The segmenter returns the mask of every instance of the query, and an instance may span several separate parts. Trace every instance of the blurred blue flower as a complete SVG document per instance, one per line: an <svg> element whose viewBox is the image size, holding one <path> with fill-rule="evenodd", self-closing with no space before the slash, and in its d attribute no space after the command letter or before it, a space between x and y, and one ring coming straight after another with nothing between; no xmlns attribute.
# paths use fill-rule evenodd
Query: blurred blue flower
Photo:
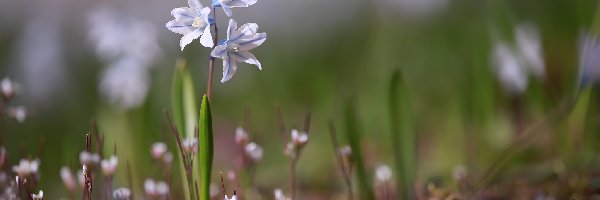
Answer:
<svg viewBox="0 0 600 200"><path fill-rule="evenodd" d="M203 7L201 3L197 0L188 0L189 7L182 7L173 9L171 13L176 19L167 22L166 26L170 31L184 35L180 41L181 50L183 51L184 47L189 44L194 40L200 37L200 42L203 46L207 47L212 48L214 44L213 43L211 34L210 29L210 22L208 14L212 11L207 7Z"/></svg>
<svg viewBox="0 0 600 200"><path fill-rule="evenodd" d="M215 7L222 7L225 13L228 17L232 17L233 13L232 14L231 8L238 7L247 7L256 3L258 1L256 0L212 0L212 5Z"/></svg>
<svg viewBox="0 0 600 200"><path fill-rule="evenodd" d="M596 37L588 35L582 39L580 56L581 74L580 86L583 87L598 81L598 77L600 77L600 40Z"/></svg>
<svg viewBox="0 0 600 200"><path fill-rule="evenodd" d="M260 63L253 54L248 51L261 45L265 41L267 36L266 33L257 33L258 25L254 23L249 23L242 25L238 30L237 23L232 19L230 19L227 34L227 40L222 44L215 47L211 53L211 56L223 59L223 77L221 81L223 83L229 80L234 74L237 68L236 62L243 62L255 65L260 69L262 69Z"/></svg>

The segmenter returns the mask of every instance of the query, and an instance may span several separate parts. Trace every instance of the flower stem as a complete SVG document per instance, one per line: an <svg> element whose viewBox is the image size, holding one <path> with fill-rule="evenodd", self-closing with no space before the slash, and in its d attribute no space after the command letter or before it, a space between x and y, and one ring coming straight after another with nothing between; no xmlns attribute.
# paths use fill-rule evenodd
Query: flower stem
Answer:
<svg viewBox="0 0 600 200"><path fill-rule="evenodd" d="M215 61L215 57L209 55L209 59L207 85L207 93L206 93L209 100L211 100L212 94L212 81L214 65ZM213 37L213 44L216 45L218 41L218 28L216 18L216 8L217 7L213 6L213 13L212 11L214 23L213 26L212 24L214 32Z"/></svg>
<svg viewBox="0 0 600 200"><path fill-rule="evenodd" d="M290 175L291 185L291 192L290 196L291 200L295 200L296 192L296 169L297 161L298 161L297 157L296 157L291 160L290 170L291 176Z"/></svg>

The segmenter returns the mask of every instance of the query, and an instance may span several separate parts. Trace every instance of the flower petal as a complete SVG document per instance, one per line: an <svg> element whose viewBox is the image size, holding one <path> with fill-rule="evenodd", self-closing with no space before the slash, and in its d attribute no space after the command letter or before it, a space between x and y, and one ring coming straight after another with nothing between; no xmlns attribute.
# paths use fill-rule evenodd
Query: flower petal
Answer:
<svg viewBox="0 0 600 200"><path fill-rule="evenodd" d="M196 16L192 9L185 7L181 7L179 8L175 8L171 11L171 15L175 17L175 20L179 21L180 20L194 20L194 19Z"/></svg>
<svg viewBox="0 0 600 200"><path fill-rule="evenodd" d="M231 37L227 38L232 42L236 42L237 44L237 40L241 39L255 35L258 28L258 25L255 23L247 23L243 25L237 30L232 33Z"/></svg>
<svg viewBox="0 0 600 200"><path fill-rule="evenodd" d="M233 37L231 37L236 30L237 28L237 22L235 20L231 19L229 21L227 32L227 39L229 40Z"/></svg>
<svg viewBox="0 0 600 200"><path fill-rule="evenodd" d="M203 33L201 29L196 29L186 34L181 38L180 43L181 49L183 52L184 47L189 44L195 39L196 39L202 35Z"/></svg>
<svg viewBox="0 0 600 200"><path fill-rule="evenodd" d="M201 11L204 7L200 2L199 0L188 0L188 4L192 10L193 9L199 16L201 13Z"/></svg>
<svg viewBox="0 0 600 200"><path fill-rule="evenodd" d="M233 57L229 56L230 54L228 53L226 57L223 60L223 76L221 82L223 83L227 81L232 78L232 77L235 73L237 69L237 64Z"/></svg>
<svg viewBox="0 0 600 200"><path fill-rule="evenodd" d="M190 24L182 22L182 21L173 20L168 22L165 24L166 28L173 32L185 35L186 34L192 31L193 31L194 27Z"/></svg>
<svg viewBox="0 0 600 200"><path fill-rule="evenodd" d="M204 7L200 12L201 16L203 16L207 23L208 23L208 17L211 11L212 10L208 7Z"/></svg>
<svg viewBox="0 0 600 200"><path fill-rule="evenodd" d="M256 0L241 0L244 1L248 6L253 5L258 1Z"/></svg>
<svg viewBox="0 0 600 200"><path fill-rule="evenodd" d="M237 51L239 52L231 53L228 55L233 56L236 61L244 62L250 64L255 65L260 69L258 70L262 70L261 65L261 64L252 53L245 51Z"/></svg>
<svg viewBox="0 0 600 200"><path fill-rule="evenodd" d="M231 7L223 3L221 3L221 5L223 9L223 10L228 17L232 17L233 14L230 8Z"/></svg>
<svg viewBox="0 0 600 200"><path fill-rule="evenodd" d="M200 43L205 47L212 48L214 46L213 39L211 35L210 28L210 26L206 26L202 35L200 38Z"/></svg>
<svg viewBox="0 0 600 200"><path fill-rule="evenodd" d="M214 57L224 59L225 55L226 57L227 50L225 45L219 45L215 47L211 53L211 56Z"/></svg>
<svg viewBox="0 0 600 200"><path fill-rule="evenodd" d="M242 0L232 0L228 2L227 1L227 6L232 7L248 7L249 5L246 1Z"/></svg>
<svg viewBox="0 0 600 200"><path fill-rule="evenodd" d="M253 37L245 39L241 39L239 43L239 49L242 51L247 51L256 48L256 47L261 45L265 40L266 42L267 34L265 33L257 33L259 34L255 34Z"/></svg>

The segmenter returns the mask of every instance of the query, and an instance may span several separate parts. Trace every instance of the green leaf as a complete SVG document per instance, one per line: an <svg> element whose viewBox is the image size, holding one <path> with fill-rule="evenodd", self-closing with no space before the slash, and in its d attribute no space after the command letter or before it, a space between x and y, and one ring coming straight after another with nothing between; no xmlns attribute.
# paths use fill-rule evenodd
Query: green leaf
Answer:
<svg viewBox="0 0 600 200"><path fill-rule="evenodd" d="M389 95L390 121L392 137L391 144L394 150L395 166L396 167L397 191L401 192L405 198L402 199L415 199L414 192L414 188L417 162L416 157L416 135L414 131L413 124L411 116L412 112L410 109L409 95L402 79L402 75L400 70L396 70L393 74L391 79Z"/></svg>
<svg viewBox="0 0 600 200"><path fill-rule="evenodd" d="M355 160L354 161L360 194L360 199L367 200L371 200L375 199L373 191L365 168L364 163L362 156L360 141L361 141L361 137L358 125L355 114L354 106L353 102L349 102L347 106L345 116L345 121L347 137Z"/></svg>
<svg viewBox="0 0 600 200"><path fill-rule="evenodd" d="M194 131L197 119L196 98L191 75L186 66L186 63L184 59L178 59L176 63L176 68L173 76L171 102L173 111L173 119L178 130L183 134L182 139L194 137ZM179 160L180 172L185 199L191 199L191 193L189 186L194 183L188 183L184 165L183 162L181 153L177 151Z"/></svg>
<svg viewBox="0 0 600 200"><path fill-rule="evenodd" d="M200 110L199 131L199 140L198 144L199 146L198 159L197 163L200 170L199 176L197 180L200 180L199 191L200 189L199 198L201 200L210 200L210 192L209 188L210 186L212 166L213 156L213 143L212 120L210 106L208 97L205 94L202 99L202 102Z"/></svg>

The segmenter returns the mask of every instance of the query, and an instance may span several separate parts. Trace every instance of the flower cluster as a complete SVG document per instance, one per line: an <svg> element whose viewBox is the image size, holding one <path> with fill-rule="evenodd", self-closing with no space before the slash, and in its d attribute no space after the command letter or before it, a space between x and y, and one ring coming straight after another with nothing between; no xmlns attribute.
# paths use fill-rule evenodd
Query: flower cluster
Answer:
<svg viewBox="0 0 600 200"><path fill-rule="evenodd" d="M217 41L216 29L216 19L209 16L212 12L213 17L215 16L214 9L220 6L229 18L233 16L231 8L238 7L247 7L256 3L256 0L213 0L212 4L212 11L209 7L205 7L197 0L188 0L188 7L183 7L172 9L171 14L175 19L166 23L166 28L175 33L183 34L180 43L181 51L194 40L200 38L199 40L202 46L212 48L211 56L214 58L219 58L223 60L223 75L221 82L225 82L232 78L237 68L237 62L243 62L254 65L261 69L261 64L252 53L248 52L261 45L266 39L266 33L257 33L258 25L254 23L246 23L238 28L237 22L230 18L225 40L221 41ZM215 35L212 35L210 27L215 25Z"/></svg>
<svg viewBox="0 0 600 200"><path fill-rule="evenodd" d="M252 161L255 162L262 160L263 154L263 150L261 146L254 142L251 142L249 138L248 134L243 128L239 127L238 127L235 132L235 136L234 138L236 143L242 147L246 156Z"/></svg>
<svg viewBox="0 0 600 200"><path fill-rule="evenodd" d="M286 145L285 152L286 155L292 158L296 158L300 152L301 150L308 141L308 134L305 132L301 132L295 129L294 128L291 132L291 141Z"/></svg>

